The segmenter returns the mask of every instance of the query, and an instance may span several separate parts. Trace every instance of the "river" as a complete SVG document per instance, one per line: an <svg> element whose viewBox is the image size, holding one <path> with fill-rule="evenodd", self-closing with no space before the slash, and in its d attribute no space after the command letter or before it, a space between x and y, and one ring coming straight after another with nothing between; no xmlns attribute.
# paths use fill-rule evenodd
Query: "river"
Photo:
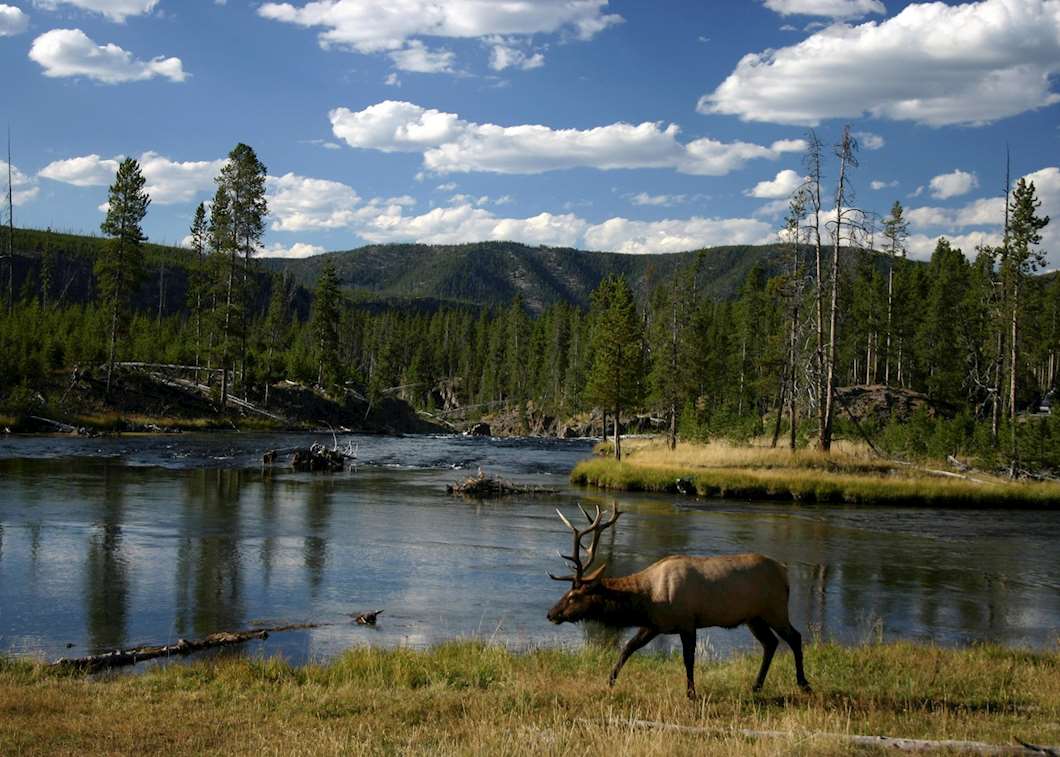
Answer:
<svg viewBox="0 0 1060 757"><path fill-rule="evenodd" d="M357 449L357 465L350 472L329 475L260 470L261 451L323 438L232 433L83 439L44 436L0 438L0 652L49 659L255 626L309 621L328 625L276 635L245 648L247 654L279 654L295 663L326 659L358 644L423 647L450 639L477 638L522 649L538 646L577 646L602 629L549 625L544 614L565 589L545 574L565 570L556 550L569 548L569 535L553 509L617 502L625 514L600 547L612 574L631 572L669 553L710 555L758 550L788 564L792 582L791 617L806 637L856 643L880 638L930 640L949 645L986 640L1014 646L1054 648L1060 639L1060 520L1051 512L807 506L630 494L613 496L569 486L566 473L591 450L589 441L416 437L338 436ZM510 498L480 503L447 496L444 485L474 472L481 465L488 473L560 490L556 495ZM755 645L747 629L709 629L699 631L700 649L718 658ZM384 608L376 627L354 625L351 614ZM676 640L660 639L657 648L669 648Z"/></svg>

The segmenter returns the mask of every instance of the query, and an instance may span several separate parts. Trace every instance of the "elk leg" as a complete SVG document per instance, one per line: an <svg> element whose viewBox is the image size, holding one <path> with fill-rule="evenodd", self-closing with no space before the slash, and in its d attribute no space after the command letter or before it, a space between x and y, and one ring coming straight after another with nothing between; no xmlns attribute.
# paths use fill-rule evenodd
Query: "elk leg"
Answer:
<svg viewBox="0 0 1060 757"><path fill-rule="evenodd" d="M812 690L804 674L801 634L792 626L789 623L786 628L780 629L776 629L781 638L785 641L792 650L795 662L797 683L801 688L808 692Z"/></svg>
<svg viewBox="0 0 1060 757"><path fill-rule="evenodd" d="M761 644L763 648L763 655L761 665L752 690L757 692L761 689L770 667L778 642L776 637L766 622L760 618L750 619L747 624L752 633Z"/></svg>
<svg viewBox="0 0 1060 757"><path fill-rule="evenodd" d="M626 644L617 662L610 675L609 682L609 686L614 686L620 671L630 656L635 652L644 646L657 636L658 632L650 628L641 628L637 632Z"/></svg>
<svg viewBox="0 0 1060 757"><path fill-rule="evenodd" d="M696 693L694 683L694 665L696 645L696 630L684 631L680 633L683 650L683 657L686 671L687 685L687 694L689 699L696 699Z"/></svg>

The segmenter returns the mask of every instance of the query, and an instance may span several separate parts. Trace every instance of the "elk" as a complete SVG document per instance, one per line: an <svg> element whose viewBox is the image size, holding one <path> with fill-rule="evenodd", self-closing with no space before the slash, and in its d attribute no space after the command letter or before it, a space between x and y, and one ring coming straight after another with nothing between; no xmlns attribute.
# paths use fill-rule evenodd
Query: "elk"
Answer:
<svg viewBox="0 0 1060 757"><path fill-rule="evenodd" d="M559 555L573 565L573 575L549 577L559 581L571 581L571 587L547 613L548 620L555 624L592 620L614 627L639 629L625 646L609 677L609 685L613 687L620 671L630 656L660 634L680 634L689 698L695 698L694 665L697 628L710 627L734 628L745 623L763 647L763 658L752 690L761 690L778 644L775 631L793 651L798 685L808 692L811 688L804 674L800 633L790 624L788 613L789 586L785 566L760 554L713 557L669 556L630 576L605 578L606 562L587 574L595 559L601 533L615 524L621 514L616 504L606 521L597 504L595 518L579 506L590 525L580 531L557 509L558 516L573 533L572 555ZM591 542L583 560L583 539L591 535Z"/></svg>

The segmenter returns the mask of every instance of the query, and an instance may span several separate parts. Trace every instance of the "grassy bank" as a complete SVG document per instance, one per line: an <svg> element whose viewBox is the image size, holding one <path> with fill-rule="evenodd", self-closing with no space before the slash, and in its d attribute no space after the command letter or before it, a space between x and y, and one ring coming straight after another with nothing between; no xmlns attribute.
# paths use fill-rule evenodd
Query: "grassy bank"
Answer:
<svg viewBox="0 0 1060 757"><path fill-rule="evenodd" d="M829 456L814 450L773 449L766 447L738 447L720 441L707 444L683 443L671 452L658 440L632 440L624 446L623 462L601 457L580 462L571 473L572 483L630 491L678 492L678 478L701 496L717 496L745 499L774 499L812 502L881 503L914 505L1060 507L1060 483L1012 481L977 472L964 479L929 473L928 468L944 469L944 464L911 466L874 457L867 448L851 444L838 445Z"/></svg>
<svg viewBox="0 0 1060 757"><path fill-rule="evenodd" d="M807 670L816 691L804 695L794 685L790 654L779 655L762 694L752 695L748 690L759 660L753 656L697 666L699 700L690 704L684 697L683 670L678 657L643 655L632 658L613 692L605 682L616 651L591 649L575 653L543 651L522 655L464 642L427 651L354 649L328 665L291 667L277 660L206 662L96 680L59 674L26 662L0 662L0 754L163 753L242 754L439 752L493 754L566 753L591 754L847 754L852 747L820 733L863 734L1013 743L1015 737L1038 744L1060 743L1060 655L978 647L956 650L906 644L889 644L850 648L812 644L807 651ZM715 729L709 734L676 733L632 728L631 718ZM783 731L782 736L754 740L734 733L736 729Z"/></svg>

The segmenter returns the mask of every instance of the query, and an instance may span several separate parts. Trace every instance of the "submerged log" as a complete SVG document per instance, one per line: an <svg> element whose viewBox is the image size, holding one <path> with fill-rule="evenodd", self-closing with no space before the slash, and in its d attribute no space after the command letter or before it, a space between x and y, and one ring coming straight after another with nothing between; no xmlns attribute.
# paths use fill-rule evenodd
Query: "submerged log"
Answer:
<svg viewBox="0 0 1060 757"><path fill-rule="evenodd" d="M165 657L182 656L208 649L237 645L253 640L263 640L268 638L270 633L317 628L320 624L305 623L253 629L231 632L218 632L199 639L178 639L174 644L141 646L77 658L62 658L51 663L51 667L55 667L87 673L92 673L120 667L130 666L143 661Z"/></svg>
<svg viewBox="0 0 1060 757"><path fill-rule="evenodd" d="M480 468L477 475L469 477L462 481L447 485L446 490L448 494L482 499L520 494L556 494L559 490L542 487L520 485L500 478L487 475Z"/></svg>

